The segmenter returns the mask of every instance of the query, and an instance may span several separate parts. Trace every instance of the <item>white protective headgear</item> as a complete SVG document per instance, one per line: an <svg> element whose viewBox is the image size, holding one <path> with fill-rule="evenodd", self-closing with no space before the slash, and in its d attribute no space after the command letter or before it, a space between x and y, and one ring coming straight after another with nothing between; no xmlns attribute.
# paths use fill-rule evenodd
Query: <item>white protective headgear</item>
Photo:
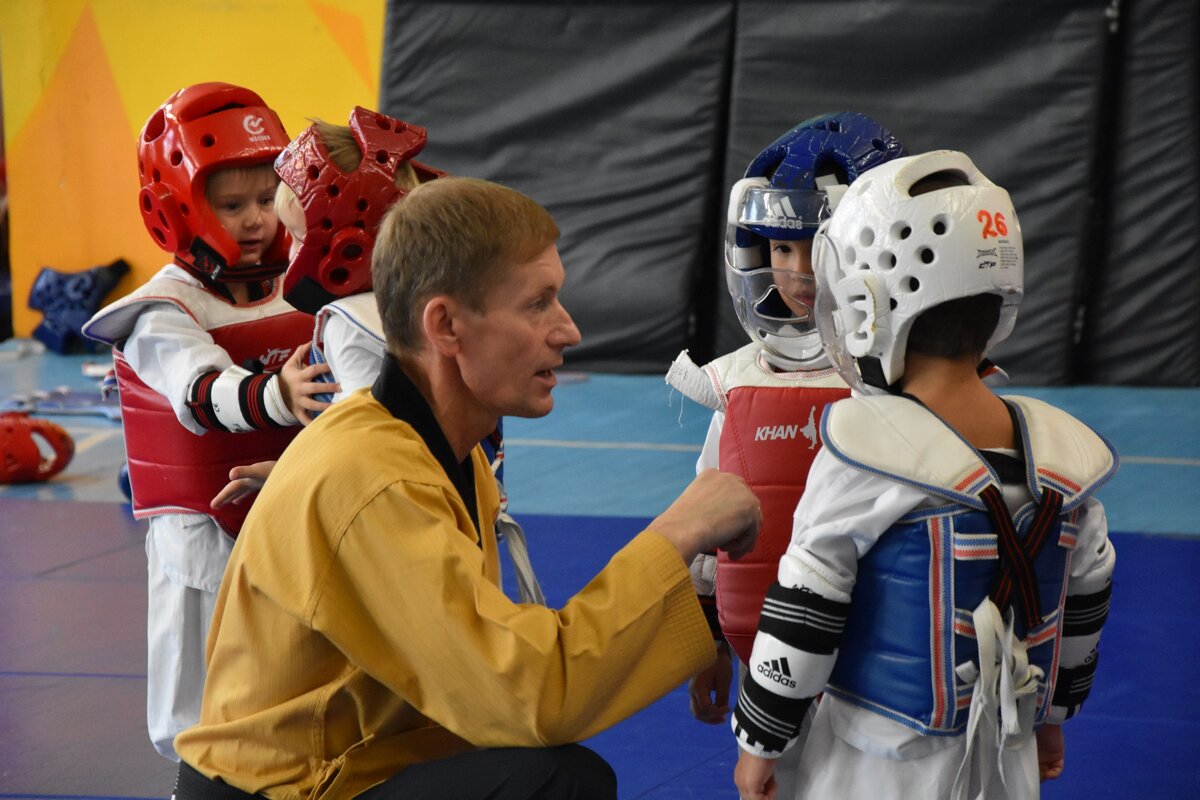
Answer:
<svg viewBox="0 0 1200 800"><path fill-rule="evenodd" d="M815 238L813 261L818 287L815 313L823 341L836 369L854 390L877 395L892 390L903 375L908 336L915 318L925 310L954 299L983 294L998 294L1003 300L998 324L983 355L1011 333L1023 292L1023 245L1019 223L1008 192L988 180L963 152L942 150L898 159L879 166L853 183ZM910 190L920 180L941 173L966 183L912 196Z"/></svg>

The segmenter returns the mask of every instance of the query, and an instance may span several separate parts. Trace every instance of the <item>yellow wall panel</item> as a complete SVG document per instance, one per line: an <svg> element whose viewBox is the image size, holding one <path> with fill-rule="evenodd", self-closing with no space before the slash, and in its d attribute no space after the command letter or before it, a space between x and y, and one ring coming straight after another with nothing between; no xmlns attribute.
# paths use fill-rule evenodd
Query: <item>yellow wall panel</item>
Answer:
<svg viewBox="0 0 1200 800"><path fill-rule="evenodd" d="M24 2L20 0L0 0L0 75L22 76L20 83L43 85L49 78L48 72L52 70L66 48L80 16L89 5L88 0L62 0L58 2ZM11 130L19 129L29 117L40 96L40 91L19 91L14 81L4 80L5 95L4 100L5 124Z"/></svg>
<svg viewBox="0 0 1200 800"><path fill-rule="evenodd" d="M139 238L128 223L130 219L141 228L135 202L138 186L132 141L135 133L129 128L90 8L85 9L74 22L70 38L20 127L8 126L7 152L14 329L18 335L28 335L41 316L25 307L30 285L42 265L73 272L123 256L134 263L155 251L144 233Z"/></svg>
<svg viewBox="0 0 1200 800"><path fill-rule="evenodd" d="M343 123L352 105L376 105L384 14L383 0L176 0L29 0L19 3L0 0L0 41L9 179L14 328L17 336L29 335L41 315L26 308L29 288L42 265L73 272L123 257L134 267L113 297L143 283L170 257L152 244L137 213L136 136L146 119L171 92L193 83L216 80L245 85L259 93L280 115L290 134L298 133L312 116Z"/></svg>

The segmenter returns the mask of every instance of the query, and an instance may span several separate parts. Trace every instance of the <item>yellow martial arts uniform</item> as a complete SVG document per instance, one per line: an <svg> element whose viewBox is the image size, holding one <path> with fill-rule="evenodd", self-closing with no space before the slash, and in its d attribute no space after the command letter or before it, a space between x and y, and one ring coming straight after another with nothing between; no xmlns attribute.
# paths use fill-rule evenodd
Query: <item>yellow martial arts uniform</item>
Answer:
<svg viewBox="0 0 1200 800"><path fill-rule="evenodd" d="M351 797L414 763L436 760L474 747L549 746L582 740L628 717L712 662L715 646L677 549L650 529L638 535L562 610L512 603L497 586L499 570L493 523L499 505L495 483L480 447L458 466L425 401L390 358L378 383L334 405L303 431L282 457L251 511L224 575L208 645L208 678L200 724L176 737L180 757L205 775L272 798Z"/></svg>

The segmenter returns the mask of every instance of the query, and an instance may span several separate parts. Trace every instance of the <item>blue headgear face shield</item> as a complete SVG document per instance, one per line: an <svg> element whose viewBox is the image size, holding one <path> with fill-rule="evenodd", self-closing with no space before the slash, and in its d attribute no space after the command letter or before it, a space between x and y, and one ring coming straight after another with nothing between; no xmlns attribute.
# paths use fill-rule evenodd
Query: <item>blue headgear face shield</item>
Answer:
<svg viewBox="0 0 1200 800"><path fill-rule="evenodd" d="M744 178L734 186L731 195L725 253L727 284L740 321L752 338L762 344L774 365L787 369L819 368L822 354L819 338L814 334L813 302L816 285L810 273L797 269L771 267L769 240L794 241L793 247L805 247L828 212L827 195L820 191L770 188L766 178ZM753 246L739 246L740 234L753 239Z"/></svg>
<svg viewBox="0 0 1200 800"><path fill-rule="evenodd" d="M830 201L827 192L819 189L797 189L772 187L758 182L764 179L749 178L738 183L744 187L737 212L736 227L745 229L767 239L779 239L788 240L811 239L822 221L828 217ZM731 213L734 199L731 195Z"/></svg>
<svg viewBox="0 0 1200 800"><path fill-rule="evenodd" d="M862 114L838 113L806 120L769 145L750 164L743 179L733 186L728 207L725 255L727 284L740 321L752 339L762 344L771 362L784 369L812 369L828 366L815 325L813 310L815 285L811 275L792 270L771 268L771 240L802 242L812 239L848 186L862 171L903 154L902 144L874 120Z"/></svg>

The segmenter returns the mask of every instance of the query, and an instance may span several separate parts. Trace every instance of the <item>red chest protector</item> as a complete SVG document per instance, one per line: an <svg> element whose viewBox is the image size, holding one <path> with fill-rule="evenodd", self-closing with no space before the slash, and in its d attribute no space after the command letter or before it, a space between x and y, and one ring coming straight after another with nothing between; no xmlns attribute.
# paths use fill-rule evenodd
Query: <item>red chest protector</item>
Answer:
<svg viewBox="0 0 1200 800"><path fill-rule="evenodd" d="M752 384L725 386L725 419L719 446L719 468L742 477L759 499L764 519L755 549L734 563L723 550L718 552L716 588L719 619L723 633L743 663L749 662L766 589L776 580L779 561L790 543L793 515L805 486L810 467L820 447L819 422L825 405L849 396L849 390L830 370L812 373L812 380L796 380L793 376L751 376Z"/></svg>
<svg viewBox="0 0 1200 800"><path fill-rule="evenodd" d="M212 429L198 436L180 424L167 398L147 386L134 372L118 347L114 351L135 518L174 513L197 513L211 516L229 535L237 536L251 504L245 503L212 509L209 501L227 484L230 468L277 458L299 431L299 426L233 433ZM178 281L155 280L149 284L155 291L139 291L103 311L86 326L84 332L102 340L119 341L133 324L120 318L134 319L138 305L150 302L170 302L189 314L229 355L235 365L257 360L270 372L278 371L293 351L312 336L313 316L296 311L275 292L270 298L243 306L231 306L195 286L180 286Z"/></svg>

